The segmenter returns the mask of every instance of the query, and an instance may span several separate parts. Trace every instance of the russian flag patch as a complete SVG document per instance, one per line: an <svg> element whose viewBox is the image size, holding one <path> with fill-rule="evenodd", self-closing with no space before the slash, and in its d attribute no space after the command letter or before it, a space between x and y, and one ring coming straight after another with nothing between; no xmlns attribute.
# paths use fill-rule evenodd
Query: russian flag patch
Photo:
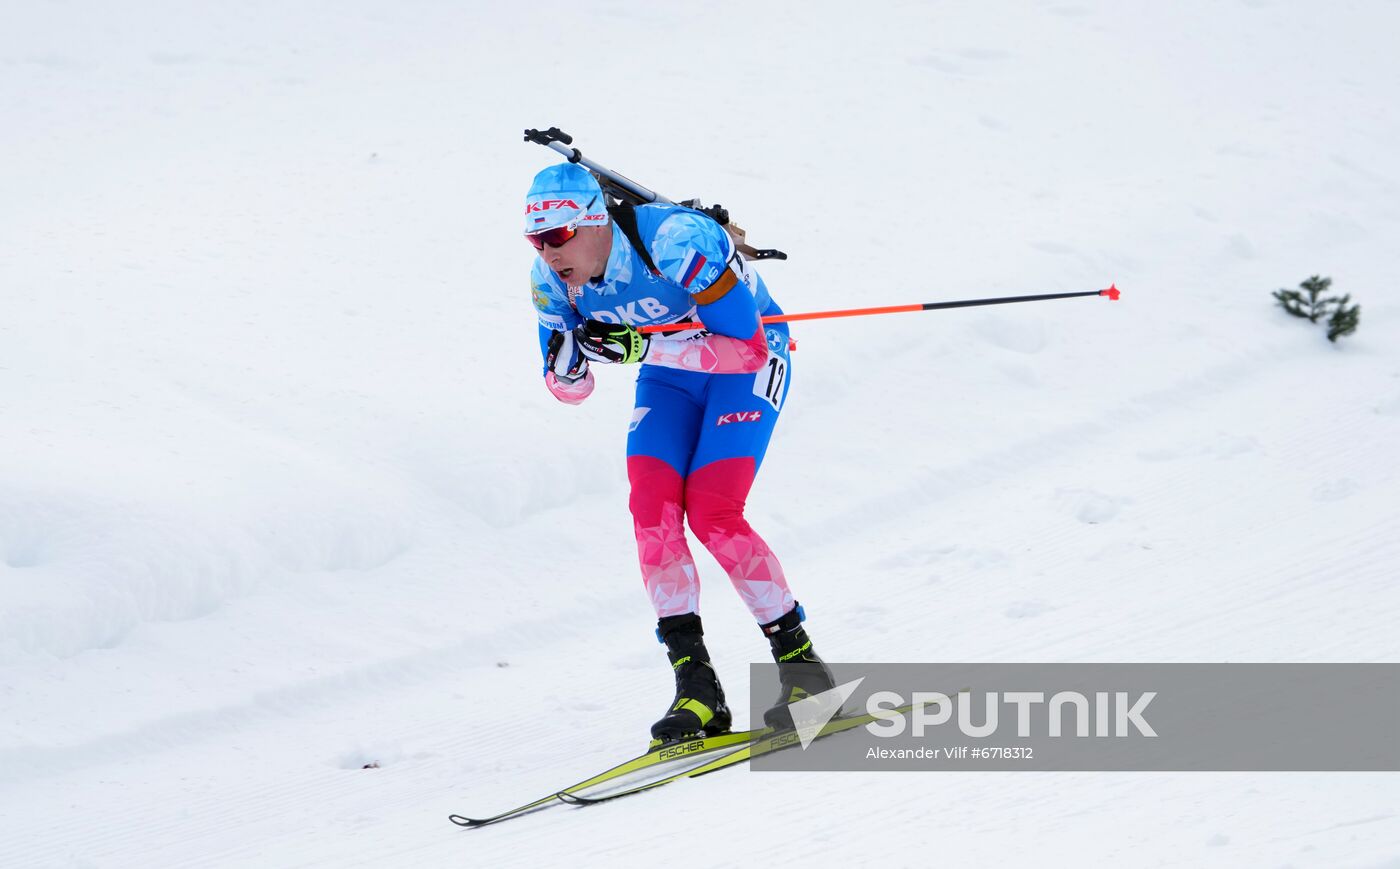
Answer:
<svg viewBox="0 0 1400 869"><path fill-rule="evenodd" d="M682 287L688 289L707 263L706 258L697 251L691 251L683 262L678 274L678 280Z"/></svg>

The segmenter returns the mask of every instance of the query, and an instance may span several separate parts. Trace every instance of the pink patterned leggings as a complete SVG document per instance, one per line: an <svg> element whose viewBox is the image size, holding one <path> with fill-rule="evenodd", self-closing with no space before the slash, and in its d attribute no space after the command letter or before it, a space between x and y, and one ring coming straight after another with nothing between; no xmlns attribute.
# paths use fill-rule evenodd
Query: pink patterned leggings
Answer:
<svg viewBox="0 0 1400 869"><path fill-rule="evenodd" d="M699 579L686 539L683 516L697 538L725 570L737 592L759 624L775 620L793 608L794 601L777 558L744 517L744 506L755 475L755 460L749 457L719 459L693 471L684 480L670 464L653 456L635 455L628 457L628 473L631 486L630 504L644 581L658 618L698 611Z"/></svg>

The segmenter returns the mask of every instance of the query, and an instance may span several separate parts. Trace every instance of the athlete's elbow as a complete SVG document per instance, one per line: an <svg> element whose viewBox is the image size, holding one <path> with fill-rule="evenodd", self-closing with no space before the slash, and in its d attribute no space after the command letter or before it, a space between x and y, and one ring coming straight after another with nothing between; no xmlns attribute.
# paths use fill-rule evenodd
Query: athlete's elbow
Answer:
<svg viewBox="0 0 1400 869"><path fill-rule="evenodd" d="M767 358L766 348L759 352L755 352L750 348L746 348L741 355L741 363L739 373L754 373L763 368L766 362Z"/></svg>
<svg viewBox="0 0 1400 869"><path fill-rule="evenodd" d="M752 337L742 343L741 355L742 373L754 373L763 367L767 360L768 350L764 331L760 325Z"/></svg>

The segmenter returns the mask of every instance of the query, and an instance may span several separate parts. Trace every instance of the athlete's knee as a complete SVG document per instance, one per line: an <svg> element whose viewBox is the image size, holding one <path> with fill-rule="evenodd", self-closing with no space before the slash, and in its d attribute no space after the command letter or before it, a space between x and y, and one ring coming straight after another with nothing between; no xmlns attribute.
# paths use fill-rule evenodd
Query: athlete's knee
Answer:
<svg viewBox="0 0 1400 869"><path fill-rule="evenodd" d="M629 507L636 523L644 528L660 526L667 504L675 504L679 510L683 502L683 481L679 472L664 460L650 456L630 456L626 459L630 486Z"/></svg>
<svg viewBox="0 0 1400 869"><path fill-rule="evenodd" d="M754 459L748 457L719 460L696 470L685 480L685 509L690 528L703 543L715 534L730 536L747 530L744 512L747 496L753 480Z"/></svg>
<svg viewBox="0 0 1400 869"><path fill-rule="evenodd" d="M689 526L698 539L703 542L708 542L713 535L732 536L746 527L746 522L743 515L744 503L716 493L708 492L698 493L692 492L687 494L686 515Z"/></svg>

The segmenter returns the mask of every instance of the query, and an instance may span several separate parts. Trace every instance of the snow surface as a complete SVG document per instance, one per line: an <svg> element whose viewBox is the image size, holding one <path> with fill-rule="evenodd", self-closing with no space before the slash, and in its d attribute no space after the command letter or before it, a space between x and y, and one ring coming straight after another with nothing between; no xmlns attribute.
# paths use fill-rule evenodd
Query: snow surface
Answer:
<svg viewBox="0 0 1400 869"><path fill-rule="evenodd" d="M640 748L672 689L634 561L622 452L632 373L608 370L583 407L558 405L541 386L518 209L530 176L554 156L519 139L524 126L563 126L589 155L673 196L723 201L756 241L792 255L761 270L788 311L1120 286L1125 297L801 324L792 395L748 512L784 562L823 655L842 661L1396 661L1400 543L1400 98L1400 6L1382 2L711 4L563 3L69 2L10 3L0 42L0 866L651 866L678 859L698 864L1400 866L1400 780L1393 774L720 774L593 809L556 808L494 829L458 830L444 816L490 814L581 778ZM709 643L743 720L748 668L766 649L718 568L699 548ZM1359 333L1338 345L1273 306L1268 292L1321 272L1364 306Z"/></svg>

